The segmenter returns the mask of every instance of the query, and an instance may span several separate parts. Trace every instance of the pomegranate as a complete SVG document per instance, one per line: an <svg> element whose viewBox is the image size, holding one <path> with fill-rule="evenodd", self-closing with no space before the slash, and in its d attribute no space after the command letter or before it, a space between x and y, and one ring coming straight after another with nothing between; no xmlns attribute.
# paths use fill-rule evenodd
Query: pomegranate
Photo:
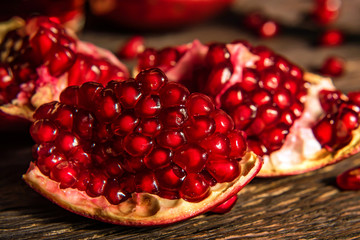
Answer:
<svg viewBox="0 0 360 240"><path fill-rule="evenodd" d="M333 77L338 77L342 75L345 69L345 61L342 57L336 56L328 56L324 61L321 67L320 71L323 75Z"/></svg>
<svg viewBox="0 0 360 240"><path fill-rule="evenodd" d="M91 13L98 18L101 18L119 26L141 30L156 30L173 29L186 26L203 21L212 17L219 13L232 4L235 0L157 0L153 1L145 0L127 1L129 0L90 0L89 3Z"/></svg>
<svg viewBox="0 0 360 240"><path fill-rule="evenodd" d="M0 65L0 119L3 124L6 120L9 124L9 118L20 118L31 120L34 110L39 106L47 102L58 99L61 90L70 85L80 84L87 81L94 81L105 83L109 78L124 79L128 76L128 70L113 54L106 50L96 47L92 44L80 41L76 37L70 30L66 29L59 24L45 17L37 17L30 20L22 27L8 32L3 39L0 45L1 60ZM7 124L1 125L7 128Z"/></svg>
<svg viewBox="0 0 360 240"><path fill-rule="evenodd" d="M160 70L155 68L142 71L135 77L124 81L116 80L108 82L106 86L95 82L88 82L78 86L69 86L60 94L60 102L55 101L40 106L34 113L35 121L29 130L36 144L34 148L35 161L31 163L27 172L23 177L30 186L57 204L69 210L82 215L117 224L141 226L169 224L192 217L207 211L226 212L235 204L237 194L260 170L263 161L247 149L246 136L242 131L235 129L232 119L222 110L215 108L214 102L206 95L199 93L191 93L181 84L168 81L166 75Z"/></svg>
<svg viewBox="0 0 360 240"><path fill-rule="evenodd" d="M168 54L164 54L163 50L147 49L140 55L136 71L150 67L158 67L165 71L170 81L179 82L185 85L192 91L199 91L207 94L215 100L216 106L226 111L232 118L237 129L245 131L248 137L249 148L257 154L264 157L264 164L258 176L273 176L297 174L316 169L340 160L359 151L358 122L358 102L347 101L345 95L339 93L337 100L330 94L324 97L325 91L336 92L331 80L317 75L305 72L298 66L264 46L254 46L244 41L235 41L229 44L219 43L202 44L197 39L193 42L182 46L166 48ZM335 118L339 119L333 123Z"/></svg>

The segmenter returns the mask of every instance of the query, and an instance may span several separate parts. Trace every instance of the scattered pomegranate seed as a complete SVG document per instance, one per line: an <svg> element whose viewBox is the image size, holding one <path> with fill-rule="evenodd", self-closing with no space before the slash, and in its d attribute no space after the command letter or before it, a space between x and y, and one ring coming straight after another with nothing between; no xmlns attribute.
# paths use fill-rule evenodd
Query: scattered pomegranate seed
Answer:
<svg viewBox="0 0 360 240"><path fill-rule="evenodd" d="M319 40L319 44L323 46L337 46L342 44L344 40L344 34L339 30L334 29L332 30L328 30L321 34Z"/></svg>
<svg viewBox="0 0 360 240"><path fill-rule="evenodd" d="M355 167L344 172L337 176L336 180L337 186L344 190L360 190L360 169L359 167Z"/></svg>
<svg viewBox="0 0 360 240"><path fill-rule="evenodd" d="M342 5L341 0L315 0L315 5L312 14L314 21L321 25L327 25L334 22L336 19L337 21L340 12L341 6Z"/></svg>
<svg viewBox="0 0 360 240"><path fill-rule="evenodd" d="M327 58L326 58L320 70L321 73L328 76L334 77L338 77L342 75L344 71L345 67L345 61L343 58L336 56L331 56Z"/></svg>
<svg viewBox="0 0 360 240"><path fill-rule="evenodd" d="M279 30L279 26L277 22L273 20L268 19L265 16L258 12L252 12L248 14L244 18L243 22L246 28L253 32L262 38L269 38L273 37L278 34Z"/></svg>

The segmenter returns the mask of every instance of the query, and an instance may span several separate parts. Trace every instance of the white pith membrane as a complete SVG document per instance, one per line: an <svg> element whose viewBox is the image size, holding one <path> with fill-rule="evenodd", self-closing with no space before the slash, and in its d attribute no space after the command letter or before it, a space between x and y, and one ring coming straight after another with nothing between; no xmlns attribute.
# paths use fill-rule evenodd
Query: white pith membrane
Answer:
<svg viewBox="0 0 360 240"><path fill-rule="evenodd" d="M20 86L20 91L15 99L8 103L0 106L0 110L3 114L1 115L9 115L32 121L32 116L36 108L45 103L58 100L61 92L64 89L68 86L68 71L57 77L51 76L46 66L42 65L36 69L38 77L34 82L28 83L22 83ZM123 70L125 77L128 77L127 67L122 63L108 50L96 46L90 43L78 40L74 32L69 29L65 29L67 33L76 40L76 47L75 52L90 56L97 58L105 59L115 66ZM0 40L8 31L16 29L21 32L26 32L27 36L35 31L33 28L38 26L32 26L36 24L29 23L25 25L25 22L16 18L14 20L17 24L10 22L6 24L14 25L17 27L7 27L3 32L0 25ZM3 61L2 56L1 57L0 61ZM35 91L35 95L31 93Z"/></svg>
<svg viewBox="0 0 360 240"><path fill-rule="evenodd" d="M291 127L283 145L280 149L264 156L264 164L257 177L269 177L291 175L298 174L313 170L335 163L360 151L360 128L353 131L353 136L351 142L345 146L331 152L322 147L313 134L312 127L325 115L320 103L318 94L322 90L336 90L331 79L307 72L304 72L304 80L310 83L307 97L301 117L297 119ZM175 66L164 72L168 77L169 81L181 82L181 79L187 79L184 74L193 72L194 66L205 61L209 47L194 39L192 43L175 47L182 56L176 63ZM234 69L231 77L215 100L217 107L220 107L220 96L235 83L242 79L242 71L244 67L251 68L256 68L255 63L258 57L249 51L249 49L240 43L225 44L231 55L231 59ZM140 70L135 68L135 73Z"/></svg>
<svg viewBox="0 0 360 240"><path fill-rule="evenodd" d="M117 205L111 205L103 195L95 198L90 197L83 191L71 188L61 189L58 182L52 180L43 174L35 164L31 163L27 173L23 175L23 179L34 189L58 205L68 210L84 216L115 224L137 226L152 226L169 224L187 219L198 215L208 211L227 200L239 192L259 171L262 165L262 159L258 157L252 152L248 152L239 163L241 171L240 175L233 182L218 183L210 189L210 196L199 202L188 202L182 199L171 200L163 198L153 194L145 193L133 193L131 198Z"/></svg>

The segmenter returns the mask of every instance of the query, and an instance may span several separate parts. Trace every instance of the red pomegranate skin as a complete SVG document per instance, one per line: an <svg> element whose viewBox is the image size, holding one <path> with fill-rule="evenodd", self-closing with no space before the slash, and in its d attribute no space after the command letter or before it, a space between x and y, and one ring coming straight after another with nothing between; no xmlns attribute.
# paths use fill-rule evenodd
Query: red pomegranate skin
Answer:
<svg viewBox="0 0 360 240"><path fill-rule="evenodd" d="M235 0L158 0L154 1L144 0L131 1L125 0L112 0L108 1L94 0L89 0L90 8L93 15L102 19L109 21L113 24L123 27L131 28L141 30L160 30L171 29L188 26L191 24L198 23L212 17L221 12L232 4Z"/></svg>

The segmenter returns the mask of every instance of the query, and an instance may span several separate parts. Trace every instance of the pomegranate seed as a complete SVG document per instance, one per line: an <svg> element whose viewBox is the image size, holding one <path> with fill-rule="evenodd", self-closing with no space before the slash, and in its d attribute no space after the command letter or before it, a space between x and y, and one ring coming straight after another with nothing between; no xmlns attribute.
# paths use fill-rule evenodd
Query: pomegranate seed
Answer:
<svg viewBox="0 0 360 240"><path fill-rule="evenodd" d="M190 115L195 116L203 115L207 115L214 110L215 107L213 103L209 97L203 94L198 93L194 93L189 96L188 101L186 105L187 109L188 110Z"/></svg>
<svg viewBox="0 0 360 240"><path fill-rule="evenodd" d="M124 108L131 108L135 107L135 106L140 99L142 95L140 88L137 83L134 82L136 81L125 81L127 82L122 82L116 90L116 95L118 96L119 100L119 101Z"/></svg>
<svg viewBox="0 0 360 240"><path fill-rule="evenodd" d="M79 141L77 137L71 133L69 132L63 132L59 133L55 140L55 146L60 150L63 152L67 153L72 151L73 150L79 145Z"/></svg>
<svg viewBox="0 0 360 240"><path fill-rule="evenodd" d="M128 193L123 189L122 184L120 184L116 178L112 178L107 181L104 192L104 195L108 201L112 204L117 205L126 200L130 197L129 193Z"/></svg>
<svg viewBox="0 0 360 240"><path fill-rule="evenodd" d="M74 116L74 110L71 106L60 104L54 109L52 113L52 117L51 117L54 122L58 127L66 130L70 130L73 128Z"/></svg>
<svg viewBox="0 0 360 240"><path fill-rule="evenodd" d="M90 178L89 181L87 185L86 192L89 196L93 197L97 197L104 194L105 186L106 185L107 179L106 175L100 172L93 172L90 174Z"/></svg>
<svg viewBox="0 0 360 240"><path fill-rule="evenodd" d="M147 119L143 119L136 129L137 132L141 133L146 136L157 136L160 132L162 128L162 126L160 123L159 119L155 118L149 118Z"/></svg>
<svg viewBox="0 0 360 240"><path fill-rule="evenodd" d="M188 138L195 141L205 138L211 135L215 132L215 121L211 118L207 116L197 116L192 119L191 120L191 124L185 127L184 130L185 133Z"/></svg>
<svg viewBox="0 0 360 240"><path fill-rule="evenodd" d="M238 198L237 199L237 195L235 195L220 205L215 208L211 210L211 212L216 213L223 214L229 212L233 207L235 205Z"/></svg>
<svg viewBox="0 0 360 240"><path fill-rule="evenodd" d="M243 73L243 77L242 82L239 83L242 88L246 91L249 92L255 89L256 89L258 81L259 81L259 76L258 74L254 69L244 68Z"/></svg>
<svg viewBox="0 0 360 240"><path fill-rule="evenodd" d="M30 129L30 133L32 137L37 143L54 141L58 134L58 130L56 126L50 121L46 119L41 119L34 122Z"/></svg>
<svg viewBox="0 0 360 240"><path fill-rule="evenodd" d="M235 178L239 176L240 170L239 165L237 161L233 161L226 159L215 157L217 158L211 158L206 164L206 168L209 173L216 179L216 181L220 183L225 182L230 182L234 180Z"/></svg>
<svg viewBox="0 0 360 240"><path fill-rule="evenodd" d="M225 44L215 43L209 45L209 49L206 56L206 63L210 66L214 67L221 63L228 62L230 59L230 54Z"/></svg>
<svg viewBox="0 0 360 240"><path fill-rule="evenodd" d="M183 169L188 173L194 172L195 173L200 172L204 167L207 160L208 155L206 151L202 148L199 146L195 144L187 144L182 147L175 152L174 157L174 163L181 167Z"/></svg>
<svg viewBox="0 0 360 240"><path fill-rule="evenodd" d="M155 172L156 177L158 180L160 189L170 190L171 191L175 191L179 189L186 175L185 171L175 165L171 165L160 169Z"/></svg>
<svg viewBox="0 0 360 240"><path fill-rule="evenodd" d="M340 91L322 90L319 93L319 98L321 106L327 113L333 113L337 112L341 103L341 93Z"/></svg>
<svg viewBox="0 0 360 240"><path fill-rule="evenodd" d="M214 96L218 94L220 92L224 85L228 83L232 75L233 69L232 64L225 62L226 63L221 63L215 66L211 71L208 78L208 82L205 87L204 92L208 93L210 96Z"/></svg>
<svg viewBox="0 0 360 240"><path fill-rule="evenodd" d="M221 97L221 107L229 111L230 110L234 108L238 105L242 103L244 98L244 94L242 89L240 86L236 85L234 85L225 92Z"/></svg>
<svg viewBox="0 0 360 240"><path fill-rule="evenodd" d="M349 102L353 103L358 106L360 106L360 92L349 92L348 94Z"/></svg>
<svg viewBox="0 0 360 240"><path fill-rule="evenodd" d="M143 156L145 155L151 150L153 143L149 137L144 136L139 133L132 133L128 135L127 135L124 140L124 149L131 155L136 157L137 156Z"/></svg>
<svg viewBox="0 0 360 240"><path fill-rule="evenodd" d="M325 46L337 46L342 44L344 40L344 36L342 32L339 30L333 29L335 30L328 30L321 34L319 41L320 45Z"/></svg>
<svg viewBox="0 0 360 240"><path fill-rule="evenodd" d="M229 138L230 142L231 150L229 156L231 158L239 159L239 158L243 157L247 149L247 145L245 133L239 130L237 130L235 131L230 133L226 136Z"/></svg>
<svg viewBox="0 0 360 240"><path fill-rule="evenodd" d="M144 162L146 166L150 169L158 169L164 167L165 167L171 163L173 154L171 150L169 149L163 148L157 147L159 148L154 148L149 154L149 155L144 158Z"/></svg>
<svg viewBox="0 0 360 240"><path fill-rule="evenodd" d="M59 99L60 97L60 102L61 102L68 105L78 105L79 103L79 87L77 86L71 86L67 88L62 92L61 93Z"/></svg>
<svg viewBox="0 0 360 240"><path fill-rule="evenodd" d="M141 87L144 94L152 94L158 92L161 87L167 82L167 78L166 77L160 70L161 69L152 69L145 73L141 71L136 77L136 79Z"/></svg>
<svg viewBox="0 0 360 240"><path fill-rule="evenodd" d="M75 166L70 162L66 161L62 161L59 163L51 169L50 177L56 181L60 182L60 188L68 188L73 186L76 182L78 173Z"/></svg>
<svg viewBox="0 0 360 240"><path fill-rule="evenodd" d="M170 128L175 129L181 128L187 119L188 118L186 109L183 107L169 107L171 108L166 108L165 111L162 112L159 117L163 126L166 128Z"/></svg>
<svg viewBox="0 0 360 240"><path fill-rule="evenodd" d="M139 192L157 193L159 191L158 187L158 183L153 172L149 171L145 171L147 172L143 172L136 174L135 179L136 191Z"/></svg>
<svg viewBox="0 0 360 240"><path fill-rule="evenodd" d="M316 22L321 25L325 25L329 24L333 22L338 18L341 6L341 1L339 0L316 0L313 12L313 17Z"/></svg>
<svg viewBox="0 0 360 240"><path fill-rule="evenodd" d="M231 115L234 121L236 129L245 129L250 123L252 119L254 119L256 112L257 108L253 105L242 104L238 106L237 106L230 115Z"/></svg>
<svg viewBox="0 0 360 240"><path fill-rule="evenodd" d="M139 54L139 60L138 64L140 69L145 69L154 67L156 64L157 53L155 49L149 48L148 48L143 51L143 52Z"/></svg>
<svg viewBox="0 0 360 240"><path fill-rule="evenodd" d="M210 191L209 186L202 176L194 173L191 173L186 176L180 189L180 196L184 199L190 202L198 202L204 199L209 195Z"/></svg>
<svg viewBox="0 0 360 240"><path fill-rule="evenodd" d="M53 168L58 164L61 162L66 161L66 157L64 155L56 153L53 153L53 154L46 156L39 155L38 159L37 160L37 165L42 172L47 175L48 175Z"/></svg>
<svg viewBox="0 0 360 240"><path fill-rule="evenodd" d="M148 95L141 99L137 104L135 108L135 111L137 115L147 117L152 117L156 116L160 113L161 105L159 96L155 95Z"/></svg>
<svg viewBox="0 0 360 240"><path fill-rule="evenodd" d="M117 55L121 58L128 59L132 59L138 56L144 49L145 48L144 43L144 38L141 36L133 36L122 45L118 51Z"/></svg>
<svg viewBox="0 0 360 240"><path fill-rule="evenodd" d="M322 74L334 77L338 77L342 75L344 71L345 65L345 60L339 57L335 56L331 56L331 57L326 58L320 70Z"/></svg>
<svg viewBox="0 0 360 240"><path fill-rule="evenodd" d="M157 64L159 67L161 69L165 71L169 69L174 66L178 60L180 55L178 51L174 48L164 48L158 52L157 59Z"/></svg>
<svg viewBox="0 0 360 240"><path fill-rule="evenodd" d="M48 67L51 75L57 77L61 75L65 72L74 64L75 60L75 54L70 48L59 46L60 47L56 48L49 52L49 53L45 59L45 63Z"/></svg>
<svg viewBox="0 0 360 240"><path fill-rule="evenodd" d="M260 26L257 31L258 31L259 36L263 38L269 38L273 37L278 34L279 30L279 26L275 21L271 20L265 20Z"/></svg>
<svg viewBox="0 0 360 240"><path fill-rule="evenodd" d="M215 122L215 126L216 126L215 132L217 132L225 134L234 129L234 123L231 117L221 109L216 109L211 115Z"/></svg>
<svg viewBox="0 0 360 240"><path fill-rule="evenodd" d="M15 81L12 70L7 64L1 63L0 66L0 89L5 89Z"/></svg>
<svg viewBox="0 0 360 240"><path fill-rule="evenodd" d="M341 189L346 190L360 190L360 171L359 167L355 167L344 172L337 176L336 181L337 184Z"/></svg>
<svg viewBox="0 0 360 240"><path fill-rule="evenodd" d="M320 121L313 127L313 131L314 135L319 142L322 146L327 145L331 145L332 140L333 140L334 129L333 125L334 126L333 120L329 119L329 117L325 117L327 118L324 118Z"/></svg>
<svg viewBox="0 0 360 240"><path fill-rule="evenodd" d="M184 86L177 83L176 83L171 82L161 89L160 94L160 98L163 103L163 107L183 106L185 105L187 97L190 95L189 91Z"/></svg>
<svg viewBox="0 0 360 240"><path fill-rule="evenodd" d="M229 155L230 151L231 151L230 146L230 141L228 137L223 134L219 133L214 133L213 135L205 139L202 143L202 147L203 147L213 154L224 155Z"/></svg>
<svg viewBox="0 0 360 240"><path fill-rule="evenodd" d="M138 125L139 121L139 120L132 111L126 111L115 119L112 124L111 127L115 134L122 136L126 136L128 133L132 132L134 128Z"/></svg>

